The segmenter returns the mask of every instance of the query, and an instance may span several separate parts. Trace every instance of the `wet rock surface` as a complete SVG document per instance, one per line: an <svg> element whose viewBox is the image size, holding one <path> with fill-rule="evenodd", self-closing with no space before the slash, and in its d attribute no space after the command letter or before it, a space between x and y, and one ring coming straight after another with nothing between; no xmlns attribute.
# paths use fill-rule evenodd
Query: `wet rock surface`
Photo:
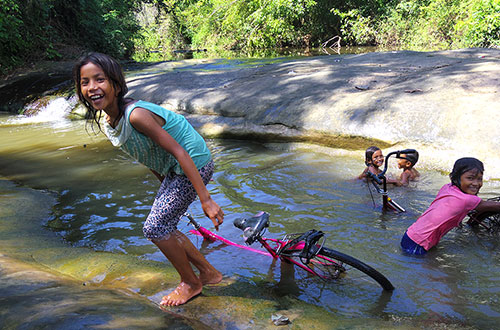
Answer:
<svg viewBox="0 0 500 330"><path fill-rule="evenodd" d="M86 273L75 267L70 267L72 260L76 263L78 259L88 267L101 274L103 268L111 269L114 263L98 254L85 249L76 249L64 244L52 233L41 229L41 220L46 217L54 200L50 193L20 187L0 178L0 275L0 324L3 329L83 329L96 328L119 329L162 329L171 327L175 329L210 329L210 327L199 320L160 310L155 303L143 296L136 294L124 285L111 286L99 280L90 272ZM95 259L95 263L88 263L89 253ZM145 283L134 283L146 287ZM127 264L122 264L122 268L127 268Z"/></svg>
<svg viewBox="0 0 500 330"><path fill-rule="evenodd" d="M459 134L460 129L452 125L442 126L443 122L456 118L455 123L470 122L466 114L475 114L474 122L487 123L496 105L500 104L498 88L500 81L500 49L477 49L431 52L404 51L335 56L326 56L240 64L236 61L206 60L185 61L180 68L168 62L153 65L139 75L130 75L128 81L131 97L150 101L189 115L190 120L207 136L231 136L257 138L265 140L307 140L330 146L338 146L336 141L330 142L332 137L381 140L391 145L403 139L428 142L441 136ZM420 126L421 122L437 131L432 136ZM356 140L353 144L362 149L366 145Z"/></svg>
<svg viewBox="0 0 500 330"><path fill-rule="evenodd" d="M191 320L173 313L166 313L162 312L147 300L123 291L97 287L79 285L75 279L66 278L60 274L54 275L49 271L37 268L4 256L0 256L0 304L2 311L0 315L0 323L3 329L84 329L95 328L118 329L162 329L171 327L175 329L212 329L198 320Z"/></svg>

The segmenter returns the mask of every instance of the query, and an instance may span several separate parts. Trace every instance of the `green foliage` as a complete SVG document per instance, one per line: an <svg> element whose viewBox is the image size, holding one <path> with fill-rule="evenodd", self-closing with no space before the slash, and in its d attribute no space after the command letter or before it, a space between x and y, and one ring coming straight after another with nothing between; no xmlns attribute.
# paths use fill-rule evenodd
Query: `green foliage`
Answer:
<svg viewBox="0 0 500 330"><path fill-rule="evenodd" d="M361 15L359 9L352 9L346 12L342 12L337 9L333 9L332 12L341 18L341 26L340 31L343 39L347 44L366 45L373 45L376 41L376 31L374 28L374 23L369 15L366 17Z"/></svg>
<svg viewBox="0 0 500 330"><path fill-rule="evenodd" d="M2 46L2 50L9 50L9 52L3 51L0 52L0 72L7 67L18 64L19 61L14 54L21 52L26 46L26 40L22 38L21 32L23 28L23 22L21 18L21 14L19 5L16 0L0 0L0 43Z"/></svg>
<svg viewBox="0 0 500 330"><path fill-rule="evenodd" d="M410 49L440 49L456 47L500 47L500 0L70 0L0 0L0 73L30 61L74 57L86 50L94 50L106 53L118 58L151 59L151 51L155 51L155 60L162 60L175 49L238 49L251 55L257 49L318 46L338 34L346 45L365 45L369 44Z"/></svg>
<svg viewBox="0 0 500 330"><path fill-rule="evenodd" d="M313 21L313 17L320 17L316 10L320 7L315 0L239 0L228 1L224 0L202 0L194 3L183 10L181 14L183 23L187 26L190 38L194 47L212 48L216 47L231 48L262 48L305 45L304 38L310 38L313 25L319 23Z"/></svg>
<svg viewBox="0 0 500 330"><path fill-rule="evenodd" d="M493 46L500 47L500 0L485 0L481 1L467 1L462 4L461 16L455 25L454 30L454 38L456 47L488 47Z"/></svg>
<svg viewBox="0 0 500 330"><path fill-rule="evenodd" d="M189 47L186 36L185 28L179 24L179 11L183 8L190 4L180 1L173 1L169 3L161 1L150 1L152 2L143 4L140 12L137 17L141 28L134 38L135 52L132 58L137 61L158 61L169 60L173 58L172 51L179 49L184 49Z"/></svg>
<svg viewBox="0 0 500 330"><path fill-rule="evenodd" d="M374 17L367 15L367 11L352 9L348 11L333 10L342 20L341 30L343 35L349 42L357 44L364 44L368 41L374 40L376 44L398 48L423 50L438 49L445 49L457 47L484 47L499 46L500 16L500 0L470 0L466 1L458 0L407 0L384 3L384 10L377 11L380 15Z"/></svg>
<svg viewBox="0 0 500 330"><path fill-rule="evenodd" d="M140 0L80 0L76 1L58 0L0 0L0 41L2 45L0 52L0 73L4 72L13 67L34 60L51 60L78 54L84 49L101 51L120 58L128 56L133 52L133 43L132 38L138 29L134 14Z"/></svg>

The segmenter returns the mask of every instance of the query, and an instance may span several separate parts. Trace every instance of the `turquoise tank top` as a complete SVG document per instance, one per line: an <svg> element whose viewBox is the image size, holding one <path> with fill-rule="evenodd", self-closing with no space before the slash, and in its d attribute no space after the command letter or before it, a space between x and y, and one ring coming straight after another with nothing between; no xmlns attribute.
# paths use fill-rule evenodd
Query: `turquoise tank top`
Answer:
<svg viewBox="0 0 500 330"><path fill-rule="evenodd" d="M130 115L134 109L138 107L146 109L156 114L165 120L165 124L162 128L178 142L189 154L197 168L199 169L206 165L211 159L211 154L204 140L201 136L182 115L175 113L155 104L144 101L138 101L128 106L125 111L125 115L121 119L114 129L106 122L104 125L104 132L107 136L114 146L118 146L126 153L139 162L161 174L165 175L172 171L180 175L184 174L180 165L176 159L147 136L136 130L130 123Z"/></svg>

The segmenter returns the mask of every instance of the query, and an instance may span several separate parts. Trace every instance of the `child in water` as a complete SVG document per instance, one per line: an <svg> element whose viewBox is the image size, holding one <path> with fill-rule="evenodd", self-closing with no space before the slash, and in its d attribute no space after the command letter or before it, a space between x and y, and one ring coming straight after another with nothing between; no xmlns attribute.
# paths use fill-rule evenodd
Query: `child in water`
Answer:
<svg viewBox="0 0 500 330"><path fill-rule="evenodd" d="M160 181L161 185L150 212L143 226L144 235L156 245L177 270L180 275L180 283L176 289L162 299L161 306L174 306L182 304L201 293L203 285L219 283L222 279L222 274L213 267L195 247L186 236L176 229L178 221L198 194L205 215L211 219L216 229L223 221L224 213L210 195L205 186L212 176L214 168L213 160L205 142L184 117L149 102L124 98L128 90L121 66L112 58L104 54L91 53L78 60L73 71L78 98L86 107L90 116L101 130L99 119L104 111L105 117L104 132L112 143L149 168ZM199 270L199 277L194 273L191 264Z"/></svg>
<svg viewBox="0 0 500 330"><path fill-rule="evenodd" d="M414 151L416 153L402 154L399 157L398 164L398 168L403 170L400 176L399 180L397 180L396 185L400 186L404 186L408 185L410 181L416 180L420 175L420 174L414 167L418 160L419 156L418 152Z"/></svg>
<svg viewBox="0 0 500 330"><path fill-rule="evenodd" d="M398 163L398 167L403 170L403 171L399 179L386 178L386 183L401 186L406 186L409 182L417 179L420 174L417 170L413 168L418 160L418 152L408 154L401 154ZM380 168L384 163L384 156L382 153L381 149L375 146L371 146L365 150L365 163L367 167L365 169L358 177L358 179L364 179L368 177L368 172L376 175L382 172Z"/></svg>
<svg viewBox="0 0 500 330"><path fill-rule="evenodd" d="M376 175L382 172L380 168L384 162L384 157L382 153L381 149L375 146L370 146L372 147L367 148L365 152L365 163L367 167L364 170L358 177L358 179L364 179L368 177L368 172Z"/></svg>
<svg viewBox="0 0 500 330"><path fill-rule="evenodd" d="M406 231L401 241L401 246L404 251L410 254L417 255L422 255L427 253L427 251L437 244L444 235L453 228L458 226L465 217L470 211L475 210L478 214L489 211L500 212L500 202L482 200L477 194L482 186L484 168L482 162L474 158L461 158L456 161L450 175L451 183L446 184L441 188L436 197L429 207Z"/></svg>

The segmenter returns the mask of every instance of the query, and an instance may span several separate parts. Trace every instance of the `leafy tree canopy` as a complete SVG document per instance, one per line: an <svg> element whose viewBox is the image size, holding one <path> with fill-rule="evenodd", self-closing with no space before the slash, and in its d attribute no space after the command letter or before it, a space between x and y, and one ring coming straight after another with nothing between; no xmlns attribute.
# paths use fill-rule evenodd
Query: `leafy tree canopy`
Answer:
<svg viewBox="0 0 500 330"><path fill-rule="evenodd" d="M345 45L384 45L407 49L436 49L464 47L500 47L500 0L149 0L0 0L0 73L27 62L75 57L88 50L104 52L119 58L129 58L133 55L137 59L153 50L163 54L179 48L237 49L248 50L289 46L294 47L314 47L335 36L340 36Z"/></svg>

